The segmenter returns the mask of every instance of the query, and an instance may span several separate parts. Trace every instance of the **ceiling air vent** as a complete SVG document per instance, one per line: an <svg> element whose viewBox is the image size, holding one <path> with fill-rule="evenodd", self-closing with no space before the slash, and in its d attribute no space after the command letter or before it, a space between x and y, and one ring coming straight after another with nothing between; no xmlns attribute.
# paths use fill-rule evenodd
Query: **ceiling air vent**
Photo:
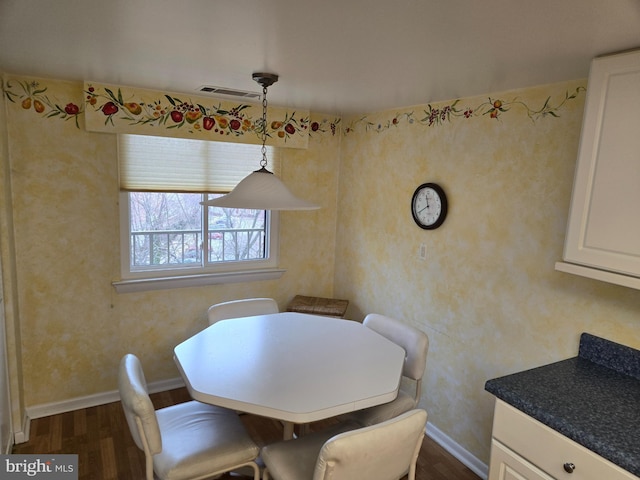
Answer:
<svg viewBox="0 0 640 480"><path fill-rule="evenodd" d="M209 86L205 85L198 88L199 92L215 95L221 95L230 97L252 99L258 99L261 97L260 93L256 92L236 90L228 88L223 87Z"/></svg>

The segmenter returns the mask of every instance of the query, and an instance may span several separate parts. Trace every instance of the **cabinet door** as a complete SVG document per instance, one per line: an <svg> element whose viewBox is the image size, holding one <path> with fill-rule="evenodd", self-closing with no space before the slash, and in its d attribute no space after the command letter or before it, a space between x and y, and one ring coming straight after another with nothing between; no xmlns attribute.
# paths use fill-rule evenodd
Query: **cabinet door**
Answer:
<svg viewBox="0 0 640 480"><path fill-rule="evenodd" d="M564 261L640 278L640 118L640 50L594 59L591 66L579 154L576 170L564 256Z"/></svg>
<svg viewBox="0 0 640 480"><path fill-rule="evenodd" d="M491 448L490 465L488 480L555 480L496 440L492 440Z"/></svg>

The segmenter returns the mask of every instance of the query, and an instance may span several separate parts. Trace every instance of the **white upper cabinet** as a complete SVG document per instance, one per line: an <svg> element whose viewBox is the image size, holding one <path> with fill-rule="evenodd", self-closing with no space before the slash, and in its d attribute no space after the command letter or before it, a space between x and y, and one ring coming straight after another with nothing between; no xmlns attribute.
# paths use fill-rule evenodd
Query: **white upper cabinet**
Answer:
<svg viewBox="0 0 640 480"><path fill-rule="evenodd" d="M595 58L591 65L579 153L574 182L563 260L557 263L555 269L629 287L640 289L640 49L630 52Z"/></svg>

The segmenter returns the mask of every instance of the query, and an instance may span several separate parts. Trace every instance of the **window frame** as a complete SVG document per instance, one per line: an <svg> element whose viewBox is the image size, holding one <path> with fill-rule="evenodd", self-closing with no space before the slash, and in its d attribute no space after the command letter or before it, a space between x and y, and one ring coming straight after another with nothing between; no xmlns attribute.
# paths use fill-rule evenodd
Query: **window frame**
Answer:
<svg viewBox="0 0 640 480"><path fill-rule="evenodd" d="M256 260L230 261L183 266L174 266L167 268L131 269L130 215L129 192L122 190L119 194L120 239L120 261L121 279L112 283L119 293L218 284L276 279L281 277L285 270L278 268L279 254L279 212L266 210L267 235L265 240L268 258ZM202 206L202 214L206 216L205 209L214 207ZM207 223L203 221L203 231L207 231Z"/></svg>

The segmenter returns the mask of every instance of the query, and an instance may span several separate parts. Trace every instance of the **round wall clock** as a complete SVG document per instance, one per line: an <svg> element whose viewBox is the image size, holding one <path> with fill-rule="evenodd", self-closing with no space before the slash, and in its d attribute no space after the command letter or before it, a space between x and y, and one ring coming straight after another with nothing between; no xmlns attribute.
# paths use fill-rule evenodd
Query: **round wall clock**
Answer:
<svg viewBox="0 0 640 480"><path fill-rule="evenodd" d="M417 188L413 195L411 203L411 210L413 218L417 225L424 229L430 230L435 229L442 225L447 215L448 205L446 196L444 191L438 184L432 183L424 183Z"/></svg>

